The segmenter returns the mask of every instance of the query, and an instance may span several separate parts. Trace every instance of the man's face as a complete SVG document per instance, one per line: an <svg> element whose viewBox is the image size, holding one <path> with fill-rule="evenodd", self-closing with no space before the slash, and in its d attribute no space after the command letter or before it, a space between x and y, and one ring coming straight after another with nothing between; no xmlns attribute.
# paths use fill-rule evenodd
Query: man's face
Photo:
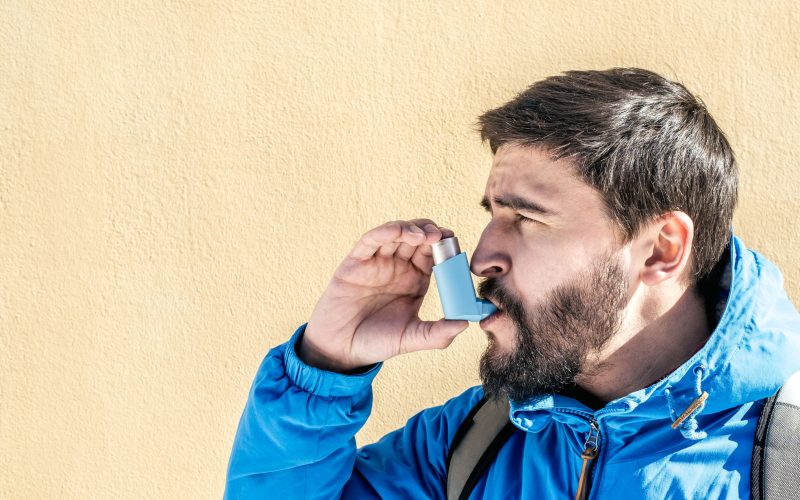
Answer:
<svg viewBox="0 0 800 500"><path fill-rule="evenodd" d="M630 277L626 274L628 261L619 241L619 232L606 214L600 193L578 178L568 160L553 162L544 151L506 144L495 155L484 198L493 214L472 257L471 272L488 278L479 285L479 295L494 302L505 312L485 327L490 343L481 360L481 377L488 396L504 393L516 400L524 400L541 393L557 391L574 382L577 376L598 367L601 350L620 328L622 313L627 302ZM525 208L512 201L515 197L532 203Z"/></svg>

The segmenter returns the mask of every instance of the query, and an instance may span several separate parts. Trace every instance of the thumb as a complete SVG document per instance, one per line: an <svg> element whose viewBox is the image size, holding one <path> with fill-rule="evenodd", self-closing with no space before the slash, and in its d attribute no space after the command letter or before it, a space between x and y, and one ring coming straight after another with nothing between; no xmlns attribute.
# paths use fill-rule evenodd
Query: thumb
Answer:
<svg viewBox="0 0 800 500"><path fill-rule="evenodd" d="M406 352L430 349L442 349L447 347L452 343L456 336L468 328L469 322L465 320L449 320L442 318L436 321L427 321L417 320L409 326L409 340L406 346Z"/></svg>

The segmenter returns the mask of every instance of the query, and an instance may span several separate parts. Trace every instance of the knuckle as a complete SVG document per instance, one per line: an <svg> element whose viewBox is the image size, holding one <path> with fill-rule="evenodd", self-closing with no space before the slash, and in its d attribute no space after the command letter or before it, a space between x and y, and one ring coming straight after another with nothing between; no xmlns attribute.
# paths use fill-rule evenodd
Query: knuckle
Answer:
<svg viewBox="0 0 800 500"><path fill-rule="evenodd" d="M421 227L422 227L427 224L433 224L433 225L438 227L438 226L433 220L426 218L419 218L417 219L413 219L411 222L416 224Z"/></svg>
<svg viewBox="0 0 800 500"><path fill-rule="evenodd" d="M375 242L385 240L388 235L396 235L402 233L402 221L395 220L386 222L363 233L361 239L364 240L371 240Z"/></svg>
<svg viewBox="0 0 800 500"><path fill-rule="evenodd" d="M399 221L395 220L391 221L388 221L383 224L382 225L377 227L376 230L379 230L385 228L391 228L395 227L399 225Z"/></svg>

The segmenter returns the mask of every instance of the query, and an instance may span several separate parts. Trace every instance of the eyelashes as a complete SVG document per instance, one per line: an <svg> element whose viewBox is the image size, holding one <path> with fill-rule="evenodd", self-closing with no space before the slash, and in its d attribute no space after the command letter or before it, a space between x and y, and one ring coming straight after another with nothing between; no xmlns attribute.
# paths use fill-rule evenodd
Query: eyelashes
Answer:
<svg viewBox="0 0 800 500"><path fill-rule="evenodd" d="M529 218L517 213L518 214L514 214L514 221L516 222L520 222L528 224L534 224L538 225L543 223L538 220ZM490 216L490 219L493 219L493 216Z"/></svg>
<svg viewBox="0 0 800 500"><path fill-rule="evenodd" d="M520 214L515 214L515 220L520 222L527 223L539 223L536 220L525 217Z"/></svg>

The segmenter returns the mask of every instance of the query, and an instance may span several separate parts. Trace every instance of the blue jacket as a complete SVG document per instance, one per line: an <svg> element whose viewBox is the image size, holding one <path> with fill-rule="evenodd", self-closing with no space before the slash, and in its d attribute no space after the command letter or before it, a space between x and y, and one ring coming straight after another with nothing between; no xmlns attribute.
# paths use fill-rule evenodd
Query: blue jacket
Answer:
<svg viewBox="0 0 800 500"><path fill-rule="evenodd" d="M522 403L511 402L510 420L524 432L514 432L469 498L574 498L582 463L581 456L593 419L599 428L599 454L592 464L590 498L749 498L752 440L763 400L776 392L789 375L800 368L800 317L785 293L779 271L761 255L746 248L735 236L730 244L730 289L720 320L704 347L672 373L655 384L613 401L596 412L570 397L553 394ZM364 374L346 375L323 371L304 364L293 349L306 324L297 329L289 342L270 350L259 368L240 421L229 462L225 495L229 499L386 498L420 499L445 497L446 472L445 463L451 439L468 412L482 397L481 387L474 387L438 407L426 409L412 417L404 427L357 451L354 436L368 418L372 401L371 383L382 365L378 364ZM705 390L710 397L676 430L670 424Z"/></svg>

